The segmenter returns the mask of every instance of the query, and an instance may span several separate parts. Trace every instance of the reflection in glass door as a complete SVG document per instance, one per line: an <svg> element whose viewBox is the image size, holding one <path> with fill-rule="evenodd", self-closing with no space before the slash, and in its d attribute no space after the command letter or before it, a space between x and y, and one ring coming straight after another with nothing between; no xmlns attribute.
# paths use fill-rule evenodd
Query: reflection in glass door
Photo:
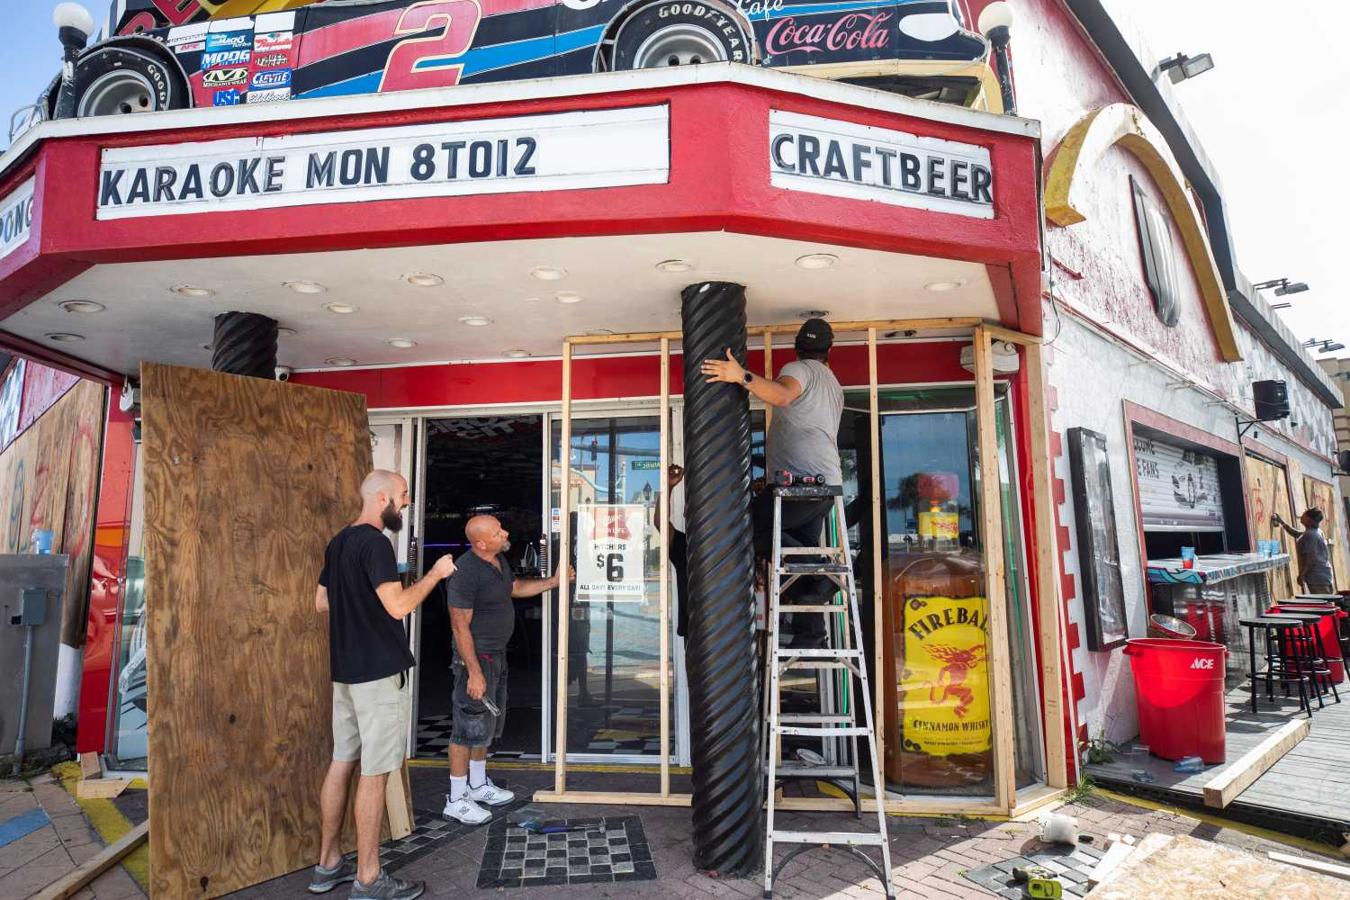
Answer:
<svg viewBox="0 0 1350 900"><path fill-rule="evenodd" d="M567 748L569 760L588 757L658 756L660 751L660 642L659 573L660 533L656 516L661 487L659 418L655 416L619 416L599 418L573 418L570 445L569 505L573 563L578 574L569 599L569 639L567 672ZM560 428L554 419L551 432L550 486L551 530L555 542L560 529ZM555 660L553 678L557 679L556 624L550 638L550 657Z"/></svg>

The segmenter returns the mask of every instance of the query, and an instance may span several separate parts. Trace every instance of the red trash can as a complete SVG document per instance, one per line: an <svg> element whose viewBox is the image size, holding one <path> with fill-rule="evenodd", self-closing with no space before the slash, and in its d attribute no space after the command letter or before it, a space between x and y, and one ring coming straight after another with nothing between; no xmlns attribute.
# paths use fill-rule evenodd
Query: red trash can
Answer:
<svg viewBox="0 0 1350 900"><path fill-rule="evenodd" d="M1345 612L1332 605L1297 601L1285 601L1268 609L1268 613L1277 614L1283 612L1296 613L1318 614L1323 616L1317 627L1320 646L1320 654L1326 662L1333 682L1337 684L1343 683L1346 678L1346 668L1339 641L1338 620L1347 616Z"/></svg>
<svg viewBox="0 0 1350 900"><path fill-rule="evenodd" d="M1124 653L1130 657L1135 686L1141 740L1156 757L1175 760L1196 754L1209 765L1225 763L1225 714L1224 685L1226 646L1210 642L1145 638L1128 640Z"/></svg>

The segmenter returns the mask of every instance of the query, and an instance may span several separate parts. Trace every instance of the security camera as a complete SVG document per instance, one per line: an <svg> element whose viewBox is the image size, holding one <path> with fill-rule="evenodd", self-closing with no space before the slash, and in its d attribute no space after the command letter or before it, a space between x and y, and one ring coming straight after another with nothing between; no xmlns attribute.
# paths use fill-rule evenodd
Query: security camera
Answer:
<svg viewBox="0 0 1350 900"><path fill-rule="evenodd" d="M293 372L292 367L283 365L275 367L275 380L282 382L288 382Z"/></svg>
<svg viewBox="0 0 1350 900"><path fill-rule="evenodd" d="M140 402L140 389L134 385L132 381L128 380L123 383L119 398L119 409L124 412L131 412L139 406Z"/></svg>

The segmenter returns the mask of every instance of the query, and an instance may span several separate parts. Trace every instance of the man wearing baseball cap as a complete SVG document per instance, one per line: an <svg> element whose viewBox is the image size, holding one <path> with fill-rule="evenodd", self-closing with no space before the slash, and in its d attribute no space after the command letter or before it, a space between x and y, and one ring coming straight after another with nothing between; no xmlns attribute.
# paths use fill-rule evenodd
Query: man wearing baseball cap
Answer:
<svg viewBox="0 0 1350 900"><path fill-rule="evenodd" d="M840 486L843 480L837 441L844 400L842 388L827 363L834 336L830 325L821 318L810 318L800 327L794 343L797 359L783 366L776 379L770 380L746 371L727 350L725 360L704 360L701 370L709 382L739 383L752 394L775 409L768 435L767 466L771 474L785 469L795 476L823 475L827 484ZM821 529L833 503L830 497L816 500L796 500L782 505L782 546L821 546ZM767 559L772 551L773 492L764 490L751 504L756 555ZM804 648L825 646L824 618L815 614L794 616L792 647ZM783 597L789 602L820 603L834 590L828 577L801 578Z"/></svg>

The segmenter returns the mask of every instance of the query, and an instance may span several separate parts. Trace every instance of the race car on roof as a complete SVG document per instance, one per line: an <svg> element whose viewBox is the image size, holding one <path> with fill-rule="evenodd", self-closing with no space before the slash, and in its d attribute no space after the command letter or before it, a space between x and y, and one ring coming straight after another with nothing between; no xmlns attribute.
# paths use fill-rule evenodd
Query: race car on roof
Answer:
<svg viewBox="0 0 1350 900"><path fill-rule="evenodd" d="M61 79L56 79L37 106L40 117L93 116L394 91L724 61L782 69L866 84L909 95L982 108L1000 109L999 89L988 65L988 42L969 29L965 0L417 0L117 0L103 33L110 36L79 52L68 97L58 105Z"/></svg>

